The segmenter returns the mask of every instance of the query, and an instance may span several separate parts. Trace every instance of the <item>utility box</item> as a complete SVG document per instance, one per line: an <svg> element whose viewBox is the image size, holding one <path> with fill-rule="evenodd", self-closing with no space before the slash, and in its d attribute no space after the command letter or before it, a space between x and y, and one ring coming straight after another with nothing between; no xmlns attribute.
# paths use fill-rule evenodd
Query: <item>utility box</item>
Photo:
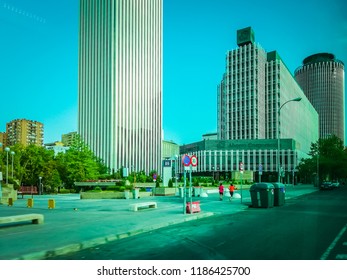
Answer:
<svg viewBox="0 0 347 280"><path fill-rule="evenodd" d="M139 199L139 189L138 188L134 188L132 191L133 195L133 199Z"/></svg>

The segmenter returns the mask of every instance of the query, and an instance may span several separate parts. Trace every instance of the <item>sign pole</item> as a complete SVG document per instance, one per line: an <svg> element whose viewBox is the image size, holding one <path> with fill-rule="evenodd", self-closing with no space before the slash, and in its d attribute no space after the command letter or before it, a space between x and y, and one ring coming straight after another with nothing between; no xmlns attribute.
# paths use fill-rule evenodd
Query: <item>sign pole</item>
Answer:
<svg viewBox="0 0 347 280"><path fill-rule="evenodd" d="M244 166L243 168L243 163L242 160L239 164L239 168L241 181L241 198L240 200L242 205L243 190L243 174Z"/></svg>
<svg viewBox="0 0 347 280"><path fill-rule="evenodd" d="M193 213L192 208L193 205L192 200L192 165L190 165L190 193L189 191L190 195L190 214L191 214Z"/></svg>
<svg viewBox="0 0 347 280"><path fill-rule="evenodd" d="M183 203L183 214L186 214L186 171L184 168L184 182L183 193L184 191L183 198L184 198Z"/></svg>
<svg viewBox="0 0 347 280"><path fill-rule="evenodd" d="M243 171L241 171L241 204L242 204L243 190Z"/></svg>

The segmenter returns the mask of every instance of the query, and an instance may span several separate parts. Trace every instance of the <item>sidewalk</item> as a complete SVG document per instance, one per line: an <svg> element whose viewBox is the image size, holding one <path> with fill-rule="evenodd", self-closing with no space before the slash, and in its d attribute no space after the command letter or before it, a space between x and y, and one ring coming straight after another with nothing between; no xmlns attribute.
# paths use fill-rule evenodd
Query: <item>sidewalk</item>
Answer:
<svg viewBox="0 0 347 280"><path fill-rule="evenodd" d="M27 208L27 199L31 197L27 195L22 199L15 201L13 206L0 205L0 216L7 216L32 213L44 214L44 224L17 223L19 224L0 225L0 259L4 260L19 259L43 259L48 256L60 255L103 244L107 242L132 236L145 232L195 219L205 218L214 215L231 214L247 210L251 204L249 189L242 189L242 201L234 197L231 203L227 196L220 202L218 193L209 193L207 197L193 197L192 201L200 201L201 213L184 214L183 198L177 197L149 197L138 200L132 199L113 199L81 200L79 194L34 196L34 208ZM289 185L286 189L286 200L319 190L311 185L302 185L294 186ZM157 201L158 209L147 209L136 212L129 210L129 205L138 202ZM55 209L48 209L48 199L55 199ZM236 192L241 194L241 189Z"/></svg>

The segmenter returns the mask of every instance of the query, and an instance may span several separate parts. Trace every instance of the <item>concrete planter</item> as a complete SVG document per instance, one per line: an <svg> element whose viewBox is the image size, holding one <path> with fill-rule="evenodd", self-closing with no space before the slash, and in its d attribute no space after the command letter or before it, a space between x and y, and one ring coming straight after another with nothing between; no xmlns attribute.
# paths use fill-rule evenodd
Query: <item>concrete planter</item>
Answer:
<svg viewBox="0 0 347 280"><path fill-rule="evenodd" d="M80 194L80 198L83 199L125 199L125 198L129 199L131 198L132 200L132 194L129 190L128 193L128 197L126 193L124 192L81 192ZM151 196L149 195L152 193L143 192L139 192L139 198Z"/></svg>
<svg viewBox="0 0 347 280"><path fill-rule="evenodd" d="M16 201L17 199L17 192L14 188L13 184L10 184L6 185L2 185L2 196L0 200L0 204L7 204L9 198L12 198L13 201Z"/></svg>
<svg viewBox="0 0 347 280"><path fill-rule="evenodd" d="M176 189L174 188L158 187L160 188L155 188L155 195L158 196L175 196L176 194Z"/></svg>

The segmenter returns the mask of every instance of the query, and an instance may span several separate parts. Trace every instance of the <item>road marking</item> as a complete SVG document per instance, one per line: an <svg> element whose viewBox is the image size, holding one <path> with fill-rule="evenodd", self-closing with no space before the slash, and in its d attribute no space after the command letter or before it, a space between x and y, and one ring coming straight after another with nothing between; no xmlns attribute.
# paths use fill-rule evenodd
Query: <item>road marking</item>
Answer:
<svg viewBox="0 0 347 280"><path fill-rule="evenodd" d="M336 245L337 243L340 239L344 233L347 229L347 223L341 230L339 233L330 245L325 252L321 257L320 260L326 260L328 257L330 253Z"/></svg>
<svg viewBox="0 0 347 280"><path fill-rule="evenodd" d="M347 254L338 254L337 256L336 254L336 259L339 260L347 260Z"/></svg>

